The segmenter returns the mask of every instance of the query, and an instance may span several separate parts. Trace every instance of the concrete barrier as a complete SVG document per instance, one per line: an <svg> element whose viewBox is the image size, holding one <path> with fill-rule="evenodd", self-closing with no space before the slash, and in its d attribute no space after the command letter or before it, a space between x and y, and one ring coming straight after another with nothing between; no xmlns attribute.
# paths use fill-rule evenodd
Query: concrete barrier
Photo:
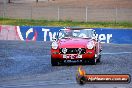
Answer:
<svg viewBox="0 0 132 88"><path fill-rule="evenodd" d="M17 31L16 26L13 26L4 25L0 26L0 40L19 40L17 35Z"/></svg>

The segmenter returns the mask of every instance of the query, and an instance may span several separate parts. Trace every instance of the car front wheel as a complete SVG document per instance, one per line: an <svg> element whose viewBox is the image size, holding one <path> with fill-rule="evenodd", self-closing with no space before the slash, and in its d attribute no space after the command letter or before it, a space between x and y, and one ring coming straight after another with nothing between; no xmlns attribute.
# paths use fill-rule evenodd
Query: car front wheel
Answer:
<svg viewBox="0 0 132 88"><path fill-rule="evenodd" d="M97 60L97 62L100 62L101 60L101 56L100 54Z"/></svg>
<svg viewBox="0 0 132 88"><path fill-rule="evenodd" d="M90 60L90 64L92 65L96 65L97 64L97 60L98 59L94 58Z"/></svg>
<svg viewBox="0 0 132 88"><path fill-rule="evenodd" d="M59 62L56 60L54 60L51 56L51 65L54 66L58 66Z"/></svg>
<svg viewBox="0 0 132 88"><path fill-rule="evenodd" d="M54 66L62 65L64 62L65 61L61 60L55 59L51 57L51 65Z"/></svg>

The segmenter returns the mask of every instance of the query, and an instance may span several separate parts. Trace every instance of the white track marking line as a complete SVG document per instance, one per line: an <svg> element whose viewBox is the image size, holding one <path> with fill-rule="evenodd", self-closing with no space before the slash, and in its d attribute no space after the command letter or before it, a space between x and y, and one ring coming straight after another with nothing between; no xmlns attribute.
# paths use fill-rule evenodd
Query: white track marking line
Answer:
<svg viewBox="0 0 132 88"><path fill-rule="evenodd" d="M108 55L121 54L132 54L132 52L117 52L111 53L107 52L109 53L103 53L101 54L105 55L109 54Z"/></svg>

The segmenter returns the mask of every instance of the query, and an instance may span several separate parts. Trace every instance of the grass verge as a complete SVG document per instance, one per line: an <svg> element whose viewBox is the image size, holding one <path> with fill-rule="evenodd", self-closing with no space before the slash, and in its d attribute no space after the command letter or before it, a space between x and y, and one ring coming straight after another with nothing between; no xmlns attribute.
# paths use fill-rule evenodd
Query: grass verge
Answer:
<svg viewBox="0 0 132 88"><path fill-rule="evenodd" d="M67 26L65 27L69 26L80 27L97 28L132 28L132 22L80 22L67 20L63 21L55 21L41 20L36 20L22 19L16 19L4 18L0 18L0 25L10 25L25 26Z"/></svg>

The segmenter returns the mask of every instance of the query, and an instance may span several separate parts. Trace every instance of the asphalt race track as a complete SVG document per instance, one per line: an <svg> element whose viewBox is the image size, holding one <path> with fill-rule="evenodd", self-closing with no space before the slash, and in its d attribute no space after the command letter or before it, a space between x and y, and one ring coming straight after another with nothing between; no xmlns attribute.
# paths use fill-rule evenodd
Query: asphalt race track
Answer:
<svg viewBox="0 0 132 88"><path fill-rule="evenodd" d="M132 83L126 84L90 84L80 85L76 83L76 81L75 77L78 66L82 64L80 63L76 63L78 64L73 63L70 65L72 63L66 63L62 66L58 66L52 67L50 61L50 46L51 42L33 42L13 41L0 41L0 88L64 88L114 88L132 88ZM123 45L117 44L103 44L103 50L102 55L101 62L96 65L83 65L84 68L88 74L130 74L132 77L132 45L122 44Z"/></svg>

